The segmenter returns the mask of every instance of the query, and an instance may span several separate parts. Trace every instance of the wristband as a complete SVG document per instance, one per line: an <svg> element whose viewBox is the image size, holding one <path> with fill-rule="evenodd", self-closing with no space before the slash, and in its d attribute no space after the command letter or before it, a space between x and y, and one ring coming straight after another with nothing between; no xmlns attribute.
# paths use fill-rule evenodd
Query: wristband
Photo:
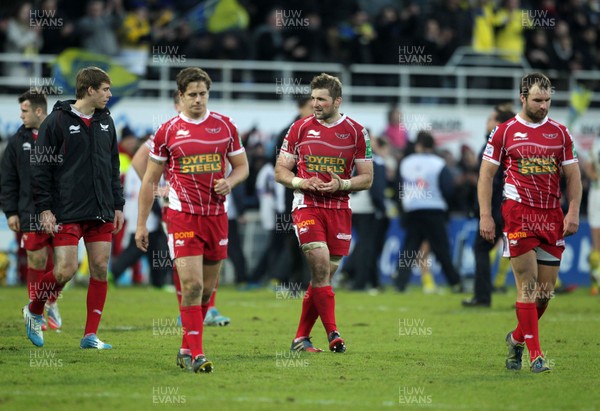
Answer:
<svg viewBox="0 0 600 411"><path fill-rule="evenodd" d="M293 188L297 189L301 189L302 184L304 181L304 179L299 177L293 177L292 181L291 182Z"/></svg>
<svg viewBox="0 0 600 411"><path fill-rule="evenodd" d="M349 179L341 179L340 182L340 186L339 190L344 191L349 191L351 188L351 180Z"/></svg>

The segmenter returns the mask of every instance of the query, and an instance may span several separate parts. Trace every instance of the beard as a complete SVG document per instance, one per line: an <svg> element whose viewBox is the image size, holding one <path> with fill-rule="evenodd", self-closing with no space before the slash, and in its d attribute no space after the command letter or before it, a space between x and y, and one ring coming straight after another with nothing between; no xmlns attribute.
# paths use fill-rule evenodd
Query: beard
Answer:
<svg viewBox="0 0 600 411"><path fill-rule="evenodd" d="M531 109L526 108L526 115L531 119L533 123L538 123L542 121L546 116L547 115L547 111L545 112L541 110L535 111L529 110Z"/></svg>

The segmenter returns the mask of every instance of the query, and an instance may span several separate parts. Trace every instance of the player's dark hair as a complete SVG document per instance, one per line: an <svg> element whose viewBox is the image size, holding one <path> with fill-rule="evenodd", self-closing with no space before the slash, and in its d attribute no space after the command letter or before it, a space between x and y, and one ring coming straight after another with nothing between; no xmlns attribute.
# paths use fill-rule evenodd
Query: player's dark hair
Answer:
<svg viewBox="0 0 600 411"><path fill-rule="evenodd" d="M43 112L47 114L47 100L45 94L29 90L22 94L18 98L18 103L22 103L26 101L29 101L33 110L38 108L42 108Z"/></svg>
<svg viewBox="0 0 600 411"><path fill-rule="evenodd" d="M421 146L426 149L433 149L435 145L435 141L433 136L430 132L422 130L417 135L415 144Z"/></svg>
<svg viewBox="0 0 600 411"><path fill-rule="evenodd" d="M333 100L339 97L342 97L342 83L338 78L325 73L321 73L320 75L314 77L311 82L311 90L318 89L328 89L329 93Z"/></svg>
<svg viewBox="0 0 600 411"><path fill-rule="evenodd" d="M212 81L209 75L203 70L197 67L189 67L182 70L177 74L176 79L177 87L178 91L184 94L189 84L193 82L204 82L208 91L211 88Z"/></svg>
<svg viewBox="0 0 600 411"><path fill-rule="evenodd" d="M551 82L549 78L541 73L537 72L525 75L521 80L520 85L520 94L526 97L528 96L530 91L533 87L537 85L541 90L551 90Z"/></svg>
<svg viewBox="0 0 600 411"><path fill-rule="evenodd" d="M111 84L110 78L106 72L98 67L91 66L82 69L77 73L76 80L76 99L83 99L87 95L87 91L90 86L95 90L97 90L101 87L102 83Z"/></svg>
<svg viewBox="0 0 600 411"><path fill-rule="evenodd" d="M501 124L509 120L515 116L514 112L510 110L506 110L501 108L497 106L495 109L496 113L496 121Z"/></svg>
<svg viewBox="0 0 600 411"><path fill-rule="evenodd" d="M297 98L297 106L299 109L303 107L306 104L311 101L311 96L309 95L303 95Z"/></svg>

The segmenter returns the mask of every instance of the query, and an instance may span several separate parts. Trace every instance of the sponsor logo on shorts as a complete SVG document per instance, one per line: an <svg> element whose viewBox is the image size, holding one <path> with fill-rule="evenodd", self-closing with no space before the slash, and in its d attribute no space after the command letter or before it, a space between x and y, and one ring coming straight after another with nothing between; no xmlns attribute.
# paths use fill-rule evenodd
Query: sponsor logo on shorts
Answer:
<svg viewBox="0 0 600 411"><path fill-rule="evenodd" d="M226 238L219 240L219 246L226 246L228 243L228 239Z"/></svg>
<svg viewBox="0 0 600 411"><path fill-rule="evenodd" d="M185 244L184 240L178 239L180 240L176 240L175 242L175 246L183 246Z"/></svg>
<svg viewBox="0 0 600 411"><path fill-rule="evenodd" d="M299 234L303 234L309 231L309 228L307 227L303 227L298 230Z"/></svg>
<svg viewBox="0 0 600 411"><path fill-rule="evenodd" d="M352 235L351 234L339 233L338 233L336 237L336 238L341 240L350 241L352 237Z"/></svg>
<svg viewBox="0 0 600 411"><path fill-rule="evenodd" d="M192 231L187 231L185 232L177 232L173 234L175 239L180 239L193 238L194 236L194 232Z"/></svg>
<svg viewBox="0 0 600 411"><path fill-rule="evenodd" d="M527 233L520 231L521 232L508 233L508 239L511 240L515 239L526 238L527 237Z"/></svg>
<svg viewBox="0 0 600 411"><path fill-rule="evenodd" d="M296 224L296 225L299 229L302 228L312 225L315 225L315 220L313 219L309 219L311 220L304 220Z"/></svg>
<svg viewBox="0 0 600 411"><path fill-rule="evenodd" d="M337 174L343 174L346 169L346 159L338 157L319 156L310 154L305 156L306 168L308 172L328 172L330 171Z"/></svg>
<svg viewBox="0 0 600 411"><path fill-rule="evenodd" d="M556 163L556 159L552 157L532 157L528 158L523 158L519 160L518 167L519 172L523 175L555 174L558 170L558 167Z"/></svg>
<svg viewBox="0 0 600 411"><path fill-rule="evenodd" d="M509 245L512 246L516 246L518 244L518 240L509 240Z"/></svg>
<svg viewBox="0 0 600 411"><path fill-rule="evenodd" d="M556 241L556 246L565 246L565 241L564 239L560 239Z"/></svg>
<svg viewBox="0 0 600 411"><path fill-rule="evenodd" d="M210 154L202 154L186 156L179 159L180 171L183 174L199 174L220 172L222 169L222 159L220 153L212 153Z"/></svg>

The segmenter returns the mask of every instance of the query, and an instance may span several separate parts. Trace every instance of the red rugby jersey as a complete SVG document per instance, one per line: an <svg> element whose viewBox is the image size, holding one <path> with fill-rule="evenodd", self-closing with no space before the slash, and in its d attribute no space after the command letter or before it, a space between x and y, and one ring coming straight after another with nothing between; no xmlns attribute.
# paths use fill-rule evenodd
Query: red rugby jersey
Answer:
<svg viewBox="0 0 600 411"><path fill-rule="evenodd" d="M535 208L550 209L560 207L560 175L562 166L578 162L577 156L570 133L565 126L547 117L539 123L528 123L517 114L514 118L496 127L491 133L483 155L483 159L504 167L504 183L503 196Z"/></svg>
<svg viewBox="0 0 600 411"><path fill-rule="evenodd" d="M311 115L292 124L283 142L281 149L282 154L293 156L297 162L297 177L306 178L317 177L326 182L331 180L329 169L344 179L351 178L355 162L371 161L371 150L369 136L367 130L361 125L344 114L337 122L330 124L320 121ZM349 194L346 190L333 193L305 192L295 189L294 196L293 209L301 207L317 207L339 209L348 209Z"/></svg>
<svg viewBox="0 0 600 411"><path fill-rule="evenodd" d="M167 162L168 178L170 184L169 201L169 208L179 211L206 216L211 215L219 215L225 213L225 196L216 194L214 190L214 181L224 177L226 172L225 161L225 156L234 156L244 152L236 127L229 117L207 110L206 115L201 119L195 120L180 114L162 125L157 131L154 137L149 144L150 156L158 160Z"/></svg>

